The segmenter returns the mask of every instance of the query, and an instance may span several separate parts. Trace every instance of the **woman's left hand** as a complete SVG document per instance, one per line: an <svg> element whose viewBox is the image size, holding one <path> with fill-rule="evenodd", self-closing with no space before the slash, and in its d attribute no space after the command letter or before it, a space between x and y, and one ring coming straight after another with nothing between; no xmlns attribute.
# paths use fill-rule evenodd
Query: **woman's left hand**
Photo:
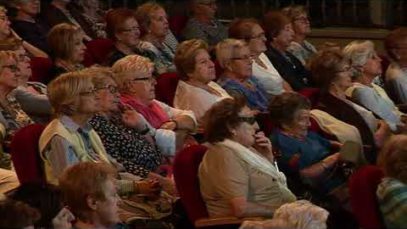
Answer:
<svg viewBox="0 0 407 229"><path fill-rule="evenodd" d="M258 132L254 135L255 137L255 143L253 146L255 149L266 157L271 160L273 160L274 156L273 158L272 146L270 141L265 135L263 132Z"/></svg>
<svg viewBox="0 0 407 229"><path fill-rule="evenodd" d="M122 120L125 125L129 127L134 128L138 130L142 130L145 126L140 116L141 116L137 111L128 109L122 113Z"/></svg>
<svg viewBox="0 0 407 229"><path fill-rule="evenodd" d="M53 228L58 229L70 229L72 228L72 224L71 222L75 220L75 218L73 214L66 208L64 206L59 212L52 220L52 222Z"/></svg>

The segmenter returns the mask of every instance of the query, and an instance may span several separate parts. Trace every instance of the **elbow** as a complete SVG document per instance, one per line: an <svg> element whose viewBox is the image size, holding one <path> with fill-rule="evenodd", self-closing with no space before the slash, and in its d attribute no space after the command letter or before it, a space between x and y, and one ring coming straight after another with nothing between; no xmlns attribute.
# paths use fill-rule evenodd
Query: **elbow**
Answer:
<svg viewBox="0 0 407 229"><path fill-rule="evenodd" d="M238 218L242 218L246 216L246 214L247 202L245 198L236 198L232 200L231 201L232 215Z"/></svg>

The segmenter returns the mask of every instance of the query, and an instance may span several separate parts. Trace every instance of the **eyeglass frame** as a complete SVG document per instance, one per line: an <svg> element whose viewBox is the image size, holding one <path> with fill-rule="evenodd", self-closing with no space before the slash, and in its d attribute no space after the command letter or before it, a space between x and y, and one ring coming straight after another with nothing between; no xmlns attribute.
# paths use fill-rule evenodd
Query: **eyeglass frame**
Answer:
<svg viewBox="0 0 407 229"><path fill-rule="evenodd" d="M254 125L257 121L256 117L252 116L238 116L238 121L241 122L245 122L251 125Z"/></svg>
<svg viewBox="0 0 407 229"><path fill-rule="evenodd" d="M18 66L16 65L3 65L2 68L2 72L4 68L6 68L10 69L11 72L15 73L19 71L20 70Z"/></svg>
<svg viewBox="0 0 407 229"><path fill-rule="evenodd" d="M98 90L97 88L92 88L91 90L85 91L79 93L80 96L95 96Z"/></svg>
<svg viewBox="0 0 407 229"><path fill-rule="evenodd" d="M101 90L107 89L111 94L115 94L119 92L118 87L113 85L107 85L103 87L98 87L94 89L98 90L96 91Z"/></svg>

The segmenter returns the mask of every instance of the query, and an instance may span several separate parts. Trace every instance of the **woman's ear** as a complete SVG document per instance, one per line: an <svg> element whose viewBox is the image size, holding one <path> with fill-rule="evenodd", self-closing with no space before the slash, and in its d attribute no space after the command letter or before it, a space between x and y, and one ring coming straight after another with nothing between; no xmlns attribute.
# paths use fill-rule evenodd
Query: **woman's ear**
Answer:
<svg viewBox="0 0 407 229"><path fill-rule="evenodd" d="M97 200L90 195L88 195L86 199L87 206L92 210L96 210L97 208Z"/></svg>
<svg viewBox="0 0 407 229"><path fill-rule="evenodd" d="M236 131L235 128L231 127L230 124L227 124L227 127L228 131L233 135L231 136L235 136L236 135Z"/></svg>
<svg viewBox="0 0 407 229"><path fill-rule="evenodd" d="M389 56L398 61L399 59L400 61L401 56L398 51L398 49L392 49L390 50L389 51Z"/></svg>
<svg viewBox="0 0 407 229"><path fill-rule="evenodd" d="M227 61L224 65L225 66L224 69L230 72L233 72L232 62L231 61Z"/></svg>

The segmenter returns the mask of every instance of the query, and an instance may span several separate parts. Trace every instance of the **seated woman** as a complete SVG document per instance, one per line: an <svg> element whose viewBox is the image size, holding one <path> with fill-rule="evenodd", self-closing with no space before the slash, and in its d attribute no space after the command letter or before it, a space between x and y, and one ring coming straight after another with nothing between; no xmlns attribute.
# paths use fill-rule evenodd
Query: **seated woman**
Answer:
<svg viewBox="0 0 407 229"><path fill-rule="evenodd" d="M395 135L386 143L379 156L378 165L383 168L385 175L377 189L377 197L382 215L387 228L401 229L407 227L407 221L406 217L407 211L407 150L407 136L403 135Z"/></svg>
<svg viewBox="0 0 407 229"><path fill-rule="evenodd" d="M345 183L345 179L339 176L331 176L336 166L340 159L340 153L331 153L331 147L341 146L339 142L331 142L317 134L308 130L310 124L310 102L304 97L296 93L284 93L273 98L270 103L269 110L271 119L277 126L272 135L273 145L279 149L282 155L279 161L282 169L287 176L294 178L299 177L302 183L310 185L315 191L321 195L325 195L332 192L334 194L334 189Z"/></svg>
<svg viewBox="0 0 407 229"><path fill-rule="evenodd" d="M249 107L257 112L266 112L268 101L266 92L257 80L252 75L252 58L248 46L244 41L233 39L227 39L217 44L216 49L216 56L218 61L224 72L218 82L232 97L241 97L245 98Z"/></svg>
<svg viewBox="0 0 407 229"><path fill-rule="evenodd" d="M349 65L341 51L333 49L319 52L311 62L310 66L315 82L320 88L320 93L318 99L317 109L324 111L336 118L344 122L356 127L359 131L364 148L365 158L371 163L375 163L377 154L377 148L380 148L390 131L389 127L383 120L377 120L373 113L361 106L354 103L346 97L345 93L348 88L352 86L351 77L351 70Z"/></svg>
<svg viewBox="0 0 407 229"><path fill-rule="evenodd" d="M227 216L244 217L257 216L272 217L275 210L285 203L296 201L296 198L287 187L285 175L276 168L270 140L261 132L255 133L259 128L251 110L245 105L244 100L234 99L225 99L215 104L204 116L204 125L206 140L211 143L200 165L198 173L202 197L206 204L210 217L218 217Z"/></svg>
<svg viewBox="0 0 407 229"><path fill-rule="evenodd" d="M175 51L170 46L165 43L165 40L169 31L169 26L166 13L163 7L158 4L154 2L147 2L137 7L136 14L137 21L139 22L141 27L143 36L142 38L146 43L143 49L154 55L148 56L154 63L155 73L160 74L168 72L175 72L176 70L175 66L173 62Z"/></svg>
<svg viewBox="0 0 407 229"><path fill-rule="evenodd" d="M119 216L119 208L118 206L120 199L115 187L115 181L116 171L111 167L103 163L98 163L82 162L68 168L61 176L59 180L59 185L66 202L71 212L75 215L76 219L73 225L73 228L82 229L90 228L109 229L125 229L128 227L121 223Z"/></svg>
<svg viewBox="0 0 407 229"><path fill-rule="evenodd" d="M229 27L229 37L246 41L247 43L254 61L253 60L252 66L253 76L256 78L266 91L268 96L269 97L283 93L285 91L292 91L291 87L280 75L268 58L264 53L267 49L266 44L266 39L264 31L259 24L255 19L236 19Z"/></svg>
<svg viewBox="0 0 407 229"><path fill-rule="evenodd" d="M104 15L105 13L100 6L100 2L96 0L78 0L72 1L69 5L69 10L73 17L88 36L92 39L102 38L106 38Z"/></svg>
<svg viewBox="0 0 407 229"><path fill-rule="evenodd" d="M0 199L0 214L3 216L0 220L0 228L18 229L23 228L23 229L28 228L34 228L34 223L40 218L40 214L37 210L22 202L9 199Z"/></svg>
<svg viewBox="0 0 407 229"><path fill-rule="evenodd" d="M284 14L291 20L292 26L294 33L293 39L287 50L297 58L305 66L310 59L317 51L315 47L311 43L306 40L306 36L310 34L311 30L310 26L310 22L308 13L305 7L301 5L293 5L283 9L282 12Z"/></svg>
<svg viewBox="0 0 407 229"><path fill-rule="evenodd" d="M404 105L407 104L407 74L406 70L407 64L407 54L403 52L403 50L407 42L407 28L398 28L398 29L391 31L385 39L384 43L387 53L391 60L391 63L388 68L385 74L385 87L386 91L390 97L396 104L400 104Z"/></svg>
<svg viewBox="0 0 407 229"><path fill-rule="evenodd" d="M83 65L81 63L84 59L85 48L86 48L83 42L83 33L80 28L74 25L70 24L63 23L55 26L51 29L48 35L48 43L51 51L51 55L54 61L54 66L51 70L49 79L45 79L46 83L57 77L63 73L75 71L83 69Z"/></svg>
<svg viewBox="0 0 407 229"><path fill-rule="evenodd" d="M137 112L131 109L120 111L120 95L116 84L113 79L113 75L109 68L92 67L84 70L83 71L93 75L92 81L97 91L98 96L100 99L99 107L100 111L89 121L90 124L99 135L108 154L114 158L125 167L126 171L141 177L146 177L156 175L154 173L162 162L162 156L158 149L143 136L138 133L144 130L145 126L140 123Z"/></svg>
<svg viewBox="0 0 407 229"><path fill-rule="evenodd" d="M271 11L264 16L264 27L267 39L269 40L268 49L265 53L279 73L283 79L285 79L296 92L304 88L311 87L312 83L311 74L296 57L287 50L293 40L294 33L290 19L280 12L276 11Z"/></svg>
<svg viewBox="0 0 407 229"><path fill-rule="evenodd" d="M175 108L186 110L192 110L199 123L205 112L214 104L226 98L230 97L226 91L223 88L213 81L216 77L214 65L210 58L208 51L208 45L202 40L192 39L181 43L178 48L174 60L175 64L177 67L178 75L183 79L179 81L175 94L174 101Z"/></svg>
<svg viewBox="0 0 407 229"><path fill-rule="evenodd" d="M353 71L353 85L347 89L346 93L352 100L366 108L385 121L390 127L392 131L402 131L407 127L402 119L403 113L399 111L393 102L388 96L384 89L373 82L375 78L382 73L381 62L381 58L375 53L374 44L370 41L365 41L361 42L355 41L346 46L343 51L346 59L350 62Z"/></svg>
<svg viewBox="0 0 407 229"><path fill-rule="evenodd" d="M121 102L129 105L134 108L137 112L141 114L141 118L143 123L143 129L155 138L157 145L162 153L167 156L173 156L177 150L183 146L184 140L187 134L195 130L196 126L196 121L193 112L173 108L159 101L155 100L155 86L156 82L152 75L153 69L153 63L147 58L136 55L130 55L121 59L114 64L112 68L117 85L121 94Z"/></svg>

